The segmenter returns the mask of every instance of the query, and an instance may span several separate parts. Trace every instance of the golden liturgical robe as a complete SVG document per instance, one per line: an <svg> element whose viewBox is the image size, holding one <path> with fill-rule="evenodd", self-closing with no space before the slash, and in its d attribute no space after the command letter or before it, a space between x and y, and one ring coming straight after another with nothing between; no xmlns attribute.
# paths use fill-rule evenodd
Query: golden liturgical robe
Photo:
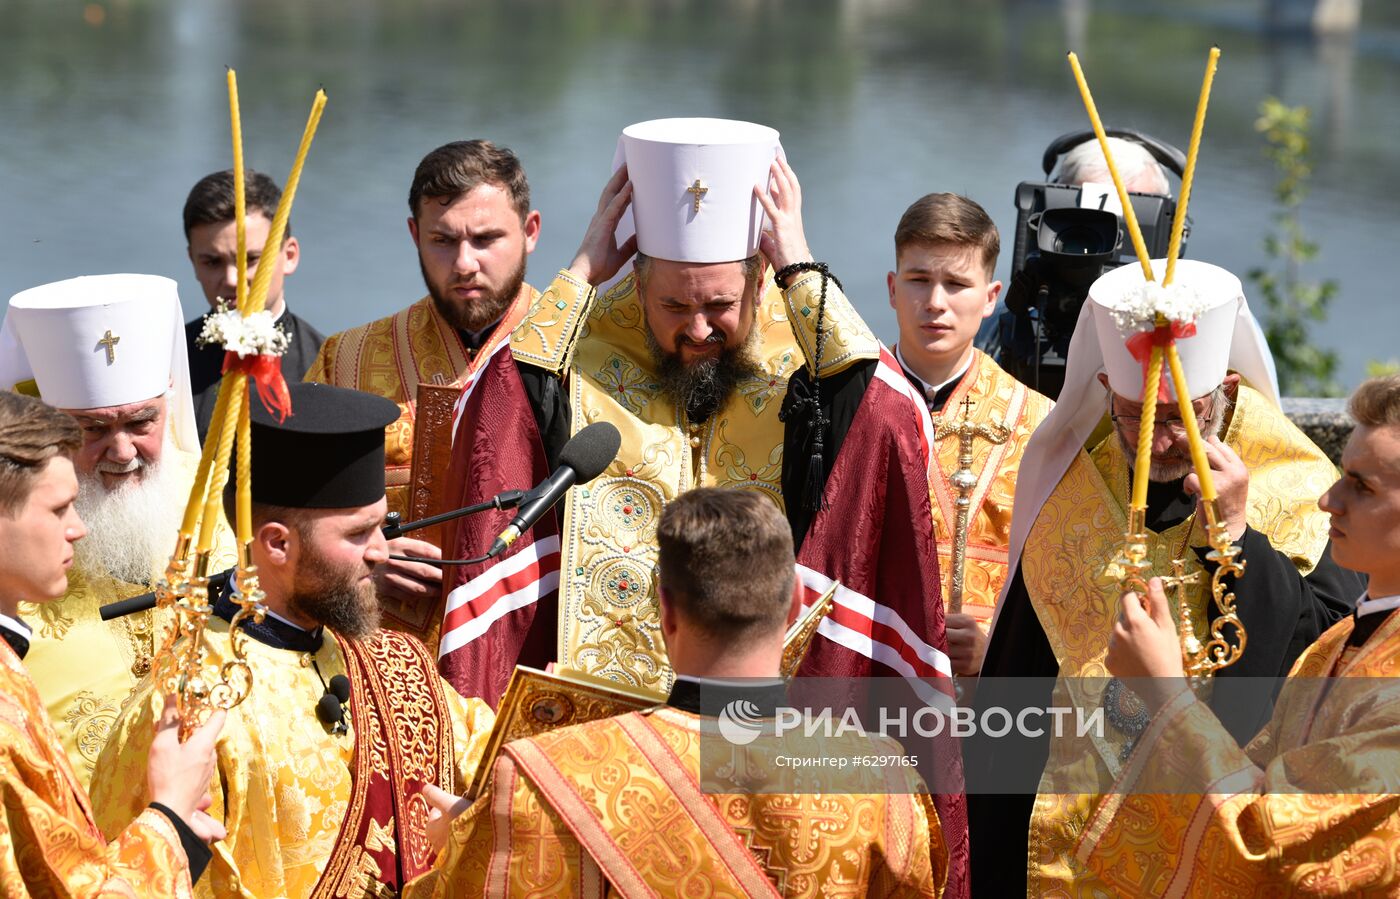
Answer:
<svg viewBox="0 0 1400 899"><path fill-rule="evenodd" d="M153 899L157 897L190 897L191 887L187 860L175 827L164 814L132 802L133 813L112 828L114 838L109 844L98 829L85 792L54 730L33 682L9 644L0 640L0 819L0 896L33 897Z"/></svg>
<svg viewBox="0 0 1400 899"><path fill-rule="evenodd" d="M1090 453L1080 453L1043 506L1028 537L1021 566L1027 590L1059 666L1052 706L1076 708L1081 721L1102 713L1104 691L1110 676L1104 663L1108 639L1117 616L1120 576L1112 562L1120 553L1128 503L1129 466L1118 439L1112 432ZM1240 456L1250 473L1247 522L1305 576L1319 561L1327 544L1328 517L1318 509L1317 499L1335 480L1336 468L1272 403L1243 383L1223 441ZM1095 797L1106 792L1121 772L1129 736L1109 724L1101 728L1071 729L1049 739L1049 755L1030 819L1028 894L1101 896L1105 887L1074 861L1073 850ZM1209 634L1210 578L1192 547L1205 546L1204 524L1193 515L1160 533L1148 532L1148 558L1153 574L1171 573L1173 559L1185 559L1185 573L1200 575L1188 590L1189 611L1197 634Z"/></svg>
<svg viewBox="0 0 1400 899"><path fill-rule="evenodd" d="M906 769L889 768L879 773L886 794L803 793L705 794L699 783L702 726L708 741L721 741L713 721L667 706L595 721L505 745L482 796L453 822L449 841L430 874L410 884L404 895L413 899L444 899L461 896L512 897L696 896L719 897L935 897L941 895L946 872L946 851L936 815L925 794L916 795L917 777ZM751 772L765 766L749 758Z"/></svg>
<svg viewBox="0 0 1400 899"><path fill-rule="evenodd" d="M364 785L389 764L389 776L435 782L445 766L446 782L437 784L455 794L465 792L484 749L495 715L478 699L463 699L437 676L431 660L412 639L383 629L370 641L382 641L373 656L383 662L368 673L374 684L360 684L358 669L350 672L349 733L338 734L318 719L315 709L333 677L347 673L347 655L338 638L327 632L315 653L276 648L249 638L245 644L254 685L249 696L230 712L216 745L217 770L211 784L213 804L208 813L225 824L228 836L212 845L213 859L198 886L198 895L260 899L363 894L378 872L368 852L422 856L425 871L429 855L425 826L428 810L422 798L407 797L412 820L370 820L368 832L356 842L348 832L365 810ZM98 822L109 834L133 814L160 699L147 680L123 713L98 764L92 792ZM378 738L363 746L357 736L368 726L357 697L367 692L390 693L389 710L375 713L399 740L393 747ZM232 660L226 621L211 618L206 636L207 668ZM432 695L440 689L451 721L428 721L442 703Z"/></svg>
<svg viewBox="0 0 1400 899"><path fill-rule="evenodd" d="M150 580L145 584L130 584L107 577L93 577L75 567L69 574L69 588L61 599L43 604L20 603L20 616L33 624L34 634L24 662L47 706L51 721L84 789L89 785L96 762L122 706L146 671L171 619L165 612L153 609L102 622L99 607L149 591L166 569L165 557L153 562ZM220 512L211 571L220 571L235 564L234 537ZM162 463L177 465L182 478L178 495L188 495L200 458L167 445Z"/></svg>
<svg viewBox="0 0 1400 899"><path fill-rule="evenodd" d="M1052 401L1011 377L993 359L976 349L970 367L947 400L936 423L952 427L966 415L975 424L989 428L1004 427L1011 433L1000 443L977 437L972 440L972 471L977 481L970 497L964 573L963 612L974 617L983 631L987 630L1008 571L1008 551L1014 490L1025 447L1034 431L1053 406ZM930 469L930 499L941 572L951 572L959 493L948 479L961 468L959 435L950 433L937 440L937 466ZM947 609L953 580L951 574L941 577L944 604Z"/></svg>
<svg viewBox="0 0 1400 899"><path fill-rule="evenodd" d="M509 336L539 293L526 283L480 350L470 351L455 328L442 317L429 295L393 315L327 337L304 380L366 391L395 401L401 408L401 417L386 429L386 491L390 512L407 513L416 421L417 388L419 384L458 386L475 370L476 361L489 358L491 347Z"/></svg>
<svg viewBox="0 0 1400 899"><path fill-rule="evenodd" d="M1156 714L1109 794L1094 808L1075 853L1109 890L1119 895L1213 897L1260 896L1394 896L1400 889L1400 613L1394 612L1358 647L1348 645L1356 619L1344 617L1302 654L1284 686L1269 724L1243 751L1205 705L1184 692Z"/></svg>
<svg viewBox="0 0 1400 899"><path fill-rule="evenodd" d="M615 424L622 436L620 453L596 481L567 493L561 518L561 576L559 590L558 661L568 668L664 694L673 680L661 638L654 574L657 559L656 528L664 504L696 487L725 487L757 491L781 507L784 428L779 416L790 375L814 356L820 277L810 272L782 291L767 277L748 345L757 371L741 379L723 406L703 422L691 422L663 391L648 344L648 330L634 272L600 295L565 271L559 273L513 334L511 348L516 362L559 375L567 392L571 434L599 420ZM826 334L821 372L823 378L879 355L879 344L834 281L828 282L823 329Z"/></svg>

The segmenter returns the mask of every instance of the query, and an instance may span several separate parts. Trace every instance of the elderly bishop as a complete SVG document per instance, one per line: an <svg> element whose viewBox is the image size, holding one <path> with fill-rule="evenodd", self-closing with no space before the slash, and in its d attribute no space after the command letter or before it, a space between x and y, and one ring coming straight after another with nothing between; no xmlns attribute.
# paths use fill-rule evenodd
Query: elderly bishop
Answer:
<svg viewBox="0 0 1400 899"><path fill-rule="evenodd" d="M151 590L165 568L199 459L184 332L175 281L157 276L121 274L70 279L26 290L12 297L0 338L0 386L34 394L77 418L84 441L74 460L80 486L77 505L89 534L78 546L67 592L55 602L20 609L36 626L26 662L80 781L86 785L121 705L149 666L162 630L162 614L150 610L105 623L99 617L100 606ZM213 570L233 564L232 535L221 520Z"/></svg>

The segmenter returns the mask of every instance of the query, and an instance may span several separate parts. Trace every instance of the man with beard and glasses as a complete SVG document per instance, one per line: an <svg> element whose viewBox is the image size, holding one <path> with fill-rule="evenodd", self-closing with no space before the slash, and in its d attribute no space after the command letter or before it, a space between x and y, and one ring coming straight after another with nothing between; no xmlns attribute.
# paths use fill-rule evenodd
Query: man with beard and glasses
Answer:
<svg viewBox="0 0 1400 899"><path fill-rule="evenodd" d="M150 610L109 622L100 621L100 606L151 590L165 569L199 460L183 326L175 282L162 277L127 274L77 278L33 288L13 296L0 338L0 385L35 394L76 418L84 441L73 459L80 486L76 506L88 527L88 537L77 544L67 592L59 601L21 609L36 626L28 666L81 783L85 784L121 705L148 667L164 626L164 613ZM217 571L234 563L232 534L220 520L213 562Z"/></svg>
<svg viewBox="0 0 1400 899"><path fill-rule="evenodd" d="M481 700L464 699L437 675L434 658L412 637L382 628L372 574L389 555L381 529L386 515L384 428L399 418L400 408L382 397L323 384L290 384L293 414L281 423L255 402L252 415L252 554L265 596L264 620L242 623L252 692L230 712L216 747L218 769L209 814L227 829L227 837L216 847L206 880L215 896L277 897L397 895L398 887L431 866L424 785L461 794L478 765L495 716ZM159 700L148 680L124 711L100 760L91 795L99 826L115 831L132 816ZM234 659L227 628L238 606L226 595L218 595L204 640L207 666L226 664ZM232 489L224 493L227 509L235 502Z"/></svg>
<svg viewBox="0 0 1400 899"><path fill-rule="evenodd" d="M527 256L534 250L540 234L541 214L530 207L530 190L522 164L510 150L483 140L451 142L432 151L419 163L410 188L408 230L416 248L428 295L395 314L328 337L305 379L358 389L392 399L400 405L401 417L386 433L386 470L389 511L408 516L415 443L431 443L435 435L415 432L428 423L446 429L447 421L429 422L418 415L420 385L459 387L471 379L491 348L505 341L539 293L524 282ZM429 565L389 560L375 573L379 595L386 604L386 625L416 634L430 646L435 646L442 572ZM422 558L441 558L440 548L428 540L401 537L391 542L391 552Z"/></svg>
<svg viewBox="0 0 1400 899"><path fill-rule="evenodd" d="M1106 722L1103 732L1067 730L1059 736L979 738L967 749L975 895L1109 895L1114 893L1075 859L1074 848L1096 797L1108 792L1148 719L1133 694L1108 679L1105 655L1118 612L1123 545L1146 367L1115 321L1146 289L1141 267L1131 263L1102 276L1091 288L1070 345L1064 392L1027 447L1015 498L1010 545L1011 572L993 624L976 697L977 707L1074 707L1085 719L1099 710ZM1348 611L1364 587L1359 576L1333 562L1327 520L1316 501L1336 476L1336 468L1279 409L1272 359L1235 276L1207 263L1181 260L1172 288L1202 308L1192 334L1176 340L1229 536L1240 549L1245 572L1227 580L1248 639L1241 659L1215 674L1208 703L1241 746L1268 721L1277 685L1303 650ZM1156 403L1145 520L1150 574L1172 576L1177 559L1195 580L1181 587L1196 635L1206 635L1219 612L1211 595L1211 561L1185 427L1172 389Z"/></svg>

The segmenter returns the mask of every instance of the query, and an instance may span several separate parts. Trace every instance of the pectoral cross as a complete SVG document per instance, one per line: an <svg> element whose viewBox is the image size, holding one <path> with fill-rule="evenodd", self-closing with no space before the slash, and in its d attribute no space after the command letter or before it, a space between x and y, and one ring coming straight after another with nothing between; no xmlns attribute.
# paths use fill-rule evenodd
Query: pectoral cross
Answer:
<svg viewBox="0 0 1400 899"><path fill-rule="evenodd" d="M115 346L120 342L120 336L114 335L109 328L105 333L102 339L97 342L96 346L102 347L106 351L107 365L114 365L115 357Z"/></svg>
<svg viewBox="0 0 1400 899"><path fill-rule="evenodd" d="M955 422L948 422L941 416L934 419L936 441L955 434L959 441L958 469L947 479L957 492L955 529L952 559L953 567L949 606L949 613L958 613L962 609L967 541L970 519L971 496L978 484L978 478L972 467L974 441L979 438L995 445L1003 444L1011 435L1011 429L1004 424L984 425L974 423L969 416L974 402L968 396L959 404L963 415Z"/></svg>
<svg viewBox="0 0 1400 899"><path fill-rule="evenodd" d="M697 178L691 186L686 189L686 192L693 194L693 209L696 214L700 211L702 199L709 189Z"/></svg>

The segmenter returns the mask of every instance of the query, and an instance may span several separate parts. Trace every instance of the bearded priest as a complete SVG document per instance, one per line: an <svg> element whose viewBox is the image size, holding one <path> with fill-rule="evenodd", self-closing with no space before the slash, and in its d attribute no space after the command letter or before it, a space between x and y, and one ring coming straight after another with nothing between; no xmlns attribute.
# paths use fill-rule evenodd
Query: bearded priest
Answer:
<svg viewBox="0 0 1400 899"><path fill-rule="evenodd" d="M426 825L428 806L419 794L425 784L461 793L478 764L495 715L478 699L464 700L437 675L433 657L412 637L379 628L380 610L372 582L373 569L387 557L385 537L384 429L400 415L397 405L382 397L321 384L289 384L293 414L282 423L255 401L252 405L252 554L265 594L266 618L240 624L253 684L250 695L231 711L219 742L210 815L224 824L229 836L216 846L209 873L213 895L251 897L393 896L407 879L426 870L431 861ZM140 784L160 698L148 679L121 717L99 762L91 793L99 825L114 832L133 815L133 786ZM228 595L219 595L203 642L209 666L233 661L228 624L239 607ZM232 489L225 492L226 510L235 502Z"/></svg>
<svg viewBox="0 0 1400 899"><path fill-rule="evenodd" d="M20 608L36 627L26 664L81 783L86 786L118 711L140 677L148 671L165 616L152 609L109 622L99 619L100 606L151 590L165 569L199 459L181 310L175 281L158 276L120 274L75 278L30 289L13 296L0 335L0 386L36 395L77 419L84 442L73 460L80 484L77 507L88 528L88 537L77 544L67 592L55 602ZM231 533L220 521L212 570L222 570L234 562Z"/></svg>

